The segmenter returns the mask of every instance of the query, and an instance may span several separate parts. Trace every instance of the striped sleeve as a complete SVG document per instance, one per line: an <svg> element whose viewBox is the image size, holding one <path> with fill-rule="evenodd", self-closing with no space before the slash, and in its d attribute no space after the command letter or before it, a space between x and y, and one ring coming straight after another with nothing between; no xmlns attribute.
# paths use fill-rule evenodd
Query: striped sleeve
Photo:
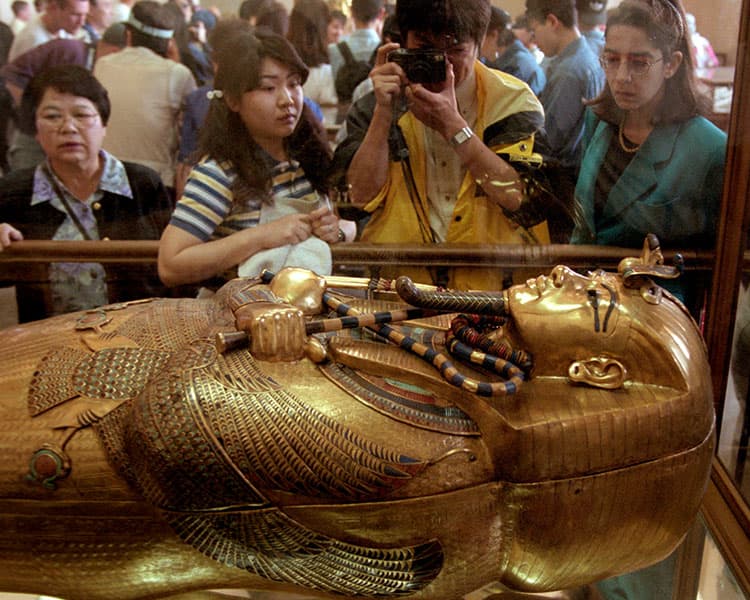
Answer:
<svg viewBox="0 0 750 600"><path fill-rule="evenodd" d="M203 241L209 240L231 212L233 195L231 191L232 176L217 163L209 159L200 162L191 171L182 196L178 201L170 221L170 224L187 232Z"/></svg>

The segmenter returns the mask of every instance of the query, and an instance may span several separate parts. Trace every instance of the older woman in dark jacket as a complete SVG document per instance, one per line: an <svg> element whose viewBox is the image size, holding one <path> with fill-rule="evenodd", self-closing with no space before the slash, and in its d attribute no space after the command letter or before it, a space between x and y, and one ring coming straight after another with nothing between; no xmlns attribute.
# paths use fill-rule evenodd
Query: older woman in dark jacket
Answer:
<svg viewBox="0 0 750 600"><path fill-rule="evenodd" d="M20 239L74 240L117 239L158 239L170 212L168 197L158 174L150 168L120 161L102 149L110 107L106 91L88 70L78 66L68 65L46 70L34 78L24 93L22 113L45 152L46 160L35 167L12 172L0 181L0 233L0 248ZM77 310L90 309L112 301L120 301L151 294L161 289L153 275L145 275L138 285L117 291L107 288L113 274L98 263L52 263L44 277L50 286L18 284L17 293L20 322Z"/></svg>

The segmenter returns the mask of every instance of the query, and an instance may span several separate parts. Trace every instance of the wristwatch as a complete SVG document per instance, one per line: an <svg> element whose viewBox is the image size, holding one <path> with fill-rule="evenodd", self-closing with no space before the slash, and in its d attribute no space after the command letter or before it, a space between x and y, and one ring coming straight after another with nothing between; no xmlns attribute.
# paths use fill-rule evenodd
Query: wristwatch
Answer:
<svg viewBox="0 0 750 600"><path fill-rule="evenodd" d="M470 127L462 127L450 140L450 145L455 148L469 140L474 134Z"/></svg>

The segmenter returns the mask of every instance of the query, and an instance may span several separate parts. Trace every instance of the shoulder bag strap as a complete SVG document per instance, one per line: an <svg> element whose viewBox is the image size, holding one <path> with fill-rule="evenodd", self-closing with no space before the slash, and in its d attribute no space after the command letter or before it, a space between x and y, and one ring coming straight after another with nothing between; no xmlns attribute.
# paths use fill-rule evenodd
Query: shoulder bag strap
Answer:
<svg viewBox="0 0 750 600"><path fill-rule="evenodd" d="M56 179L49 168L45 164L44 171L52 186L55 193L60 200L70 218L85 240L93 240L89 233L83 225L69 203L64 192L60 187Z"/></svg>
<svg viewBox="0 0 750 600"><path fill-rule="evenodd" d="M354 57L348 45L345 41L341 41L337 46L342 55L342 56L347 64L355 63Z"/></svg>

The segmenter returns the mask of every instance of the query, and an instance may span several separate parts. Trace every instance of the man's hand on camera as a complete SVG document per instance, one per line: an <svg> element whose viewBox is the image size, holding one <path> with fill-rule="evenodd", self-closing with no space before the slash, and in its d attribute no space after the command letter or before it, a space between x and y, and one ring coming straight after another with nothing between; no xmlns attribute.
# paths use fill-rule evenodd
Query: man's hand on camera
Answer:
<svg viewBox="0 0 750 600"><path fill-rule="evenodd" d="M370 79L372 80L377 104L380 106L391 109L395 106L395 102L401 95L402 86L406 84L405 74L399 65L393 62L387 60L388 53L400 47L398 43L387 43L380 47L377 53L375 66L370 73Z"/></svg>
<svg viewBox="0 0 750 600"><path fill-rule="evenodd" d="M447 140L459 130L467 125L458 109L454 87L455 77L451 63L446 61L446 80L440 91L431 91L421 84L409 84L406 88L405 92L408 108L416 118L427 126L437 131Z"/></svg>

